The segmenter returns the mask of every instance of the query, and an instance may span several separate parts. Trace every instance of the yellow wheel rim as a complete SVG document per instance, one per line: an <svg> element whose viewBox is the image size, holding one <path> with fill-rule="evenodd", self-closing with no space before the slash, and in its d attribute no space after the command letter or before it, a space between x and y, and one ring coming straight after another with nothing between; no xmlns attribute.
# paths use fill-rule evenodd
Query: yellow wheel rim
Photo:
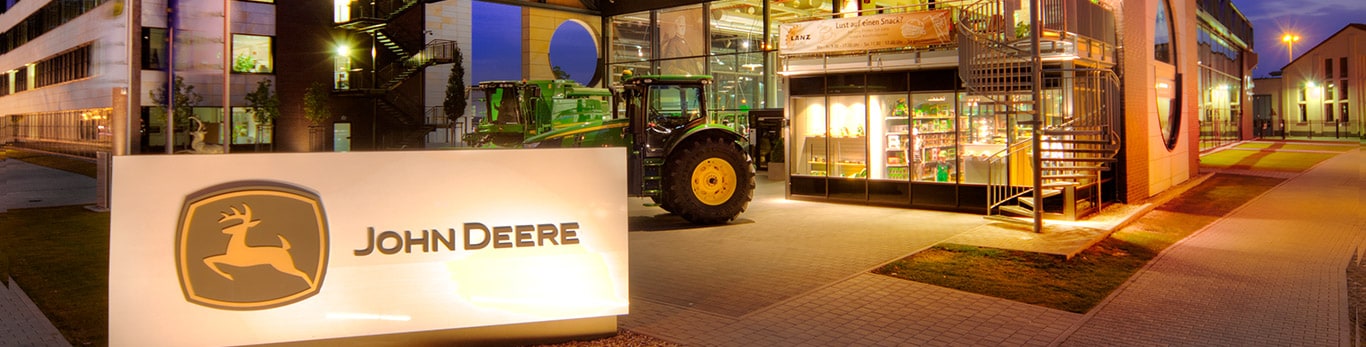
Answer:
<svg viewBox="0 0 1366 347"><path fill-rule="evenodd" d="M691 177L691 184L694 195L704 204L713 206L720 205L729 200L736 190L737 184L737 176L731 165L723 159L717 158L707 158L697 165Z"/></svg>

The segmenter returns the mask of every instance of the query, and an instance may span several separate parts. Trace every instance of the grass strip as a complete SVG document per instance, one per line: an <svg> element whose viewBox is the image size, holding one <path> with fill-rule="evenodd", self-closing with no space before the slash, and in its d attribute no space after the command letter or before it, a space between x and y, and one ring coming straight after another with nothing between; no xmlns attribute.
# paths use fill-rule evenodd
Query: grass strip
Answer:
<svg viewBox="0 0 1366 347"><path fill-rule="evenodd" d="M1274 144L1280 144L1279 149L1289 150L1310 151L1314 151L1345 152L1356 149L1356 147L1351 147L1350 144L1344 145L1343 144L1329 145L1305 144L1301 143L1284 143L1280 142L1276 143L1266 142L1246 142L1236 146L1233 148L1250 149L1259 149L1270 148Z"/></svg>
<svg viewBox="0 0 1366 347"><path fill-rule="evenodd" d="M1200 166L1205 167L1223 169L1238 169L1289 172L1302 172L1327 159L1334 157L1338 153L1317 153L1265 151L1227 150L1200 156Z"/></svg>
<svg viewBox="0 0 1366 347"><path fill-rule="evenodd" d="M1283 181L1278 178L1217 174L1209 179L1161 205L1135 222L1069 260L1060 257L1034 253L949 244L942 244L888 264L873 271L880 274L1082 314L1091 309L1164 249L1216 220Z"/></svg>
<svg viewBox="0 0 1366 347"><path fill-rule="evenodd" d="M12 149L3 149L4 154L0 158L16 159L29 163L37 165L70 172L94 178L97 176L97 164L93 161L83 160L60 155L56 155L37 152Z"/></svg>
<svg viewBox="0 0 1366 347"><path fill-rule="evenodd" d="M10 274L71 344L78 346L108 344L108 295L109 213L91 212L79 206L62 207L21 209L10 210L0 215L0 251L10 257Z"/></svg>

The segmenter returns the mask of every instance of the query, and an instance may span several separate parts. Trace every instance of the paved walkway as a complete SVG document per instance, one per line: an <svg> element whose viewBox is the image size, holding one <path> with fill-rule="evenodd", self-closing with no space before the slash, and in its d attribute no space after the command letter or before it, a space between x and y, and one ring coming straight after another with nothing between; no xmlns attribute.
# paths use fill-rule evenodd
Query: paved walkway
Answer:
<svg viewBox="0 0 1366 347"><path fill-rule="evenodd" d="M87 177L31 164L17 160L0 160L0 213L15 208L86 204L93 203L95 180ZM36 306L13 279L8 279L8 286L0 285L0 346L65 346L69 345L57 329ZM8 276L1 272L0 276Z"/></svg>
<svg viewBox="0 0 1366 347"><path fill-rule="evenodd" d="M1358 149L1325 161L1313 169L1286 182L1168 249L1090 314L1073 333L1060 339L1063 345L1280 345L1350 345L1351 328L1349 324L1345 271L1354 252L1361 247L1366 230L1366 179L1362 176L1366 153Z"/></svg>
<svg viewBox="0 0 1366 347"><path fill-rule="evenodd" d="M938 346L967 345L1349 345L1345 269L1366 234L1366 189L1362 166L1366 153L1358 149L1325 161L1306 174L1297 175L1226 217L1171 247L1089 314L1072 313L871 274L867 271L987 224L979 215L785 200L781 182L763 182L750 209L733 225L695 228L657 208L642 206L644 199L631 199L631 314L620 319L623 328L691 345L919 345ZM59 345L66 344L19 290L0 290L0 345ZM9 178L16 161L9 160L4 173Z"/></svg>
<svg viewBox="0 0 1366 347"><path fill-rule="evenodd" d="M653 233L632 232L632 313L621 320L623 328L691 345L919 345L938 346L967 345L1349 345L1345 270L1351 255L1363 241L1366 188L1361 172L1366 153L1354 150L1324 162L1304 175L1283 175L1292 179L1169 249L1088 315L1076 314L871 274L867 270L905 255L873 248L870 244L893 246L908 254L943 240L962 236L969 229L980 228L980 216L907 210L878 212L881 208L857 207L858 214L847 215L849 206L785 201L780 208L791 213L772 216L766 201L782 186L761 185L755 207L742 216L755 222L711 228ZM846 255L863 254L869 259L839 264L820 252L827 250ZM879 212L900 222L884 224ZM818 283L791 288L804 280ZM645 212L633 207L633 218Z"/></svg>

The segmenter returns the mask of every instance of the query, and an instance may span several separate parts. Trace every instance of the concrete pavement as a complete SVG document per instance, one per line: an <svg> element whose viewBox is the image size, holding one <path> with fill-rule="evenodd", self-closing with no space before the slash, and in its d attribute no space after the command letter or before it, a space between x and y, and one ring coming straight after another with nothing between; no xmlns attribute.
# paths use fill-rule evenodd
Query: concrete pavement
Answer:
<svg viewBox="0 0 1366 347"><path fill-rule="evenodd" d="M623 328L689 345L932 345L1350 345L1345 269L1366 234L1361 216L1366 215L1366 152L1357 149L1325 161L1312 170L1296 176L1168 249L1087 315L1072 313L872 274L868 270L989 224L980 215L784 200L781 182L762 182L749 211L731 225L697 228L655 207L642 206L648 199L630 199L631 314L620 319ZM47 323L41 315L23 315L4 302L23 297L12 290L0 292L0 345L8 345L10 331L45 329L15 328ZM60 345L66 342L32 338L22 345ZM10 159L4 175L8 177L16 161ZM61 173L39 174L56 180Z"/></svg>
<svg viewBox="0 0 1366 347"><path fill-rule="evenodd" d="M94 202L94 179L27 163L18 160L0 159L0 213L15 208L85 204ZM0 346L70 346L56 328L29 298L13 279L7 279L8 286L0 285Z"/></svg>

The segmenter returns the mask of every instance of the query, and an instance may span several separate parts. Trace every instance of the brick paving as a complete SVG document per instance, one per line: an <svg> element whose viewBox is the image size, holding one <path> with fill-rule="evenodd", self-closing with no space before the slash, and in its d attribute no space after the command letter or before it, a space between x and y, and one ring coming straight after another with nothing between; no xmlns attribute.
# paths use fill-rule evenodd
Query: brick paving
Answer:
<svg viewBox="0 0 1366 347"><path fill-rule="evenodd" d="M1361 248L1366 226L1361 216L1366 216L1366 188L1360 163L1366 162L1366 154L1358 149L1328 160L1312 170L1282 184L1168 249L1105 301L1060 342L1066 346L1125 345L1351 345L1345 271L1353 253Z"/></svg>
<svg viewBox="0 0 1366 347"><path fill-rule="evenodd" d="M694 228L656 208L641 206L643 199L631 199L631 314L620 318L622 328L690 345L892 346L897 345L953 346L970 345L1029 346L1051 345L1350 345L1345 269L1366 235L1366 186L1361 164L1366 158L1359 149L1328 160L1272 190L1214 224L1169 248L1097 308L1082 315L872 274L871 269L988 223L978 215L783 200L781 182L763 182L749 211L738 222L722 227ZM61 337L21 293L0 290L0 345L65 345Z"/></svg>
<svg viewBox="0 0 1366 347"><path fill-rule="evenodd" d="M70 346L54 325L52 324L14 281L10 278L8 287L0 284L0 346Z"/></svg>

